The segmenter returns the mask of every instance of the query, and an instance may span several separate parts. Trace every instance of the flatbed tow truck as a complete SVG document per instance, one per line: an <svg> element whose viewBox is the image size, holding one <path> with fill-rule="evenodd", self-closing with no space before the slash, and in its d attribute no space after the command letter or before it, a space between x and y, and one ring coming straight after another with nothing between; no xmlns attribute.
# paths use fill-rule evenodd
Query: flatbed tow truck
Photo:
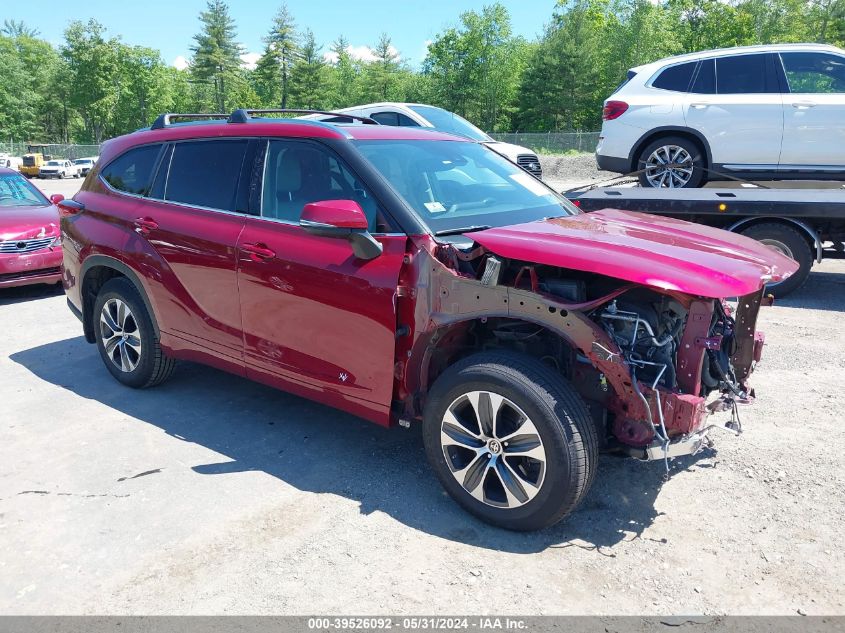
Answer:
<svg viewBox="0 0 845 633"><path fill-rule="evenodd" d="M838 188L774 188L744 181L736 188L669 189L616 186L588 186L565 191L564 195L586 212L607 208L642 212L681 219L740 233L769 245L796 260L800 266L798 272L783 282L769 286L771 293L780 298L801 287L814 265L826 258L845 259L845 185ZM626 179L637 174L628 174Z"/></svg>

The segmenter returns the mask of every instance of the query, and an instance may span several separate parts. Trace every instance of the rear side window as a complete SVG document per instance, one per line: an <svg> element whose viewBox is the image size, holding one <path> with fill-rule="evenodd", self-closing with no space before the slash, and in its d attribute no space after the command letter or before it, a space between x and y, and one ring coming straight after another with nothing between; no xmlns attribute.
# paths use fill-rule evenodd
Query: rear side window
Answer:
<svg viewBox="0 0 845 633"><path fill-rule="evenodd" d="M688 91L697 62L690 62L668 67L663 70L651 85L656 88L680 92L686 92Z"/></svg>
<svg viewBox="0 0 845 633"><path fill-rule="evenodd" d="M394 112L380 112L378 113L374 113L369 117L371 118L379 123L379 124L391 126L398 126L399 122L397 114Z"/></svg>
<svg viewBox="0 0 845 633"><path fill-rule="evenodd" d="M719 94L751 94L775 92L780 92L775 87L774 77L769 77L766 54L753 54L716 58L716 67L717 89Z"/></svg>
<svg viewBox="0 0 845 633"><path fill-rule="evenodd" d="M177 143L174 147L164 196L164 200L196 206L229 211L233 210L240 175L248 144L247 140L232 140L195 141Z"/></svg>
<svg viewBox="0 0 845 633"><path fill-rule="evenodd" d="M689 92L699 94L716 94L715 60L713 58L700 61Z"/></svg>
<svg viewBox="0 0 845 633"><path fill-rule="evenodd" d="M161 148L160 144L140 147L130 150L117 158L102 170L101 176L110 186L119 191L137 195L147 195L153 178L153 173Z"/></svg>
<svg viewBox="0 0 845 633"><path fill-rule="evenodd" d="M793 53L781 53L781 57L791 93L806 94L840 94L845 93L845 58L827 53L795 52Z"/></svg>

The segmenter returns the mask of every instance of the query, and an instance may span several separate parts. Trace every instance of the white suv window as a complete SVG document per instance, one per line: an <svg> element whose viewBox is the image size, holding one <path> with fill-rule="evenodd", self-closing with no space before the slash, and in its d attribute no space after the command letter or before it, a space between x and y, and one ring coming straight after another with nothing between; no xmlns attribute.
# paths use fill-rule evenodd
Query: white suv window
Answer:
<svg viewBox="0 0 845 633"><path fill-rule="evenodd" d="M651 85L655 88L679 92L687 92L690 86L691 81L698 62L694 61L675 65L663 69Z"/></svg>
<svg viewBox="0 0 845 633"><path fill-rule="evenodd" d="M770 76L768 71L767 54L750 54L722 57L716 58L716 70L717 90L718 94L744 94L775 93L780 92L777 88L775 78Z"/></svg>
<svg viewBox="0 0 845 633"><path fill-rule="evenodd" d="M845 93L845 58L827 53L798 52L780 54L791 93L826 93L841 94Z"/></svg>

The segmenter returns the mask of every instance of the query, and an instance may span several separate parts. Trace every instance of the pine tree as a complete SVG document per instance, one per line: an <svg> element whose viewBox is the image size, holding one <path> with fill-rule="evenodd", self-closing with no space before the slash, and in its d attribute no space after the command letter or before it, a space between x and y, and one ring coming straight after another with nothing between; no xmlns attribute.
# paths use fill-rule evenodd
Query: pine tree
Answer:
<svg viewBox="0 0 845 633"><path fill-rule="evenodd" d="M366 66L366 87L369 97L374 100L389 101L391 96L394 92L399 81L399 75L400 69L399 56L392 44L392 40L387 33L382 33L377 45L373 50L373 54L377 58Z"/></svg>
<svg viewBox="0 0 845 633"><path fill-rule="evenodd" d="M318 109L322 106L325 94L324 85L324 73L326 64L320 53L321 48L316 42L313 32L308 28L305 32L299 57L291 69L291 91L297 102L298 106L308 109Z"/></svg>
<svg viewBox="0 0 845 633"><path fill-rule="evenodd" d="M357 82L359 73L359 67L352 59L348 51L349 43L342 34L332 45L331 50L337 57L332 74L332 89L331 108L341 108L355 105L358 92Z"/></svg>
<svg viewBox="0 0 845 633"><path fill-rule="evenodd" d="M259 81L267 95L279 96L281 108L286 108L290 91L290 78L292 68L300 54L295 24L286 4L282 4L273 20L272 26L268 34L265 38L265 49L256 66L256 71L259 76Z"/></svg>
<svg viewBox="0 0 845 633"><path fill-rule="evenodd" d="M224 112L226 108L226 78L238 72L241 64L241 46L236 41L236 29L234 21L230 15L228 5L222 0L208 0L206 11L201 12L202 31L193 37L197 44L191 48L194 54L191 71L195 79L212 84L215 104L218 112Z"/></svg>

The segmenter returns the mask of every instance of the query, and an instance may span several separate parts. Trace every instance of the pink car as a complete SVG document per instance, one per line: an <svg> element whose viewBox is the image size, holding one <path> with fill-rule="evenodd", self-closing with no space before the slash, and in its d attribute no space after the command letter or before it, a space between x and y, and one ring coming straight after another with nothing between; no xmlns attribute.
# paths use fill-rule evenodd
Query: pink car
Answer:
<svg viewBox="0 0 845 633"><path fill-rule="evenodd" d="M58 194L49 199L24 177L16 171L2 166L0 170L0 288L45 283L55 283L61 280L62 255L58 211L54 204L64 198Z"/></svg>

